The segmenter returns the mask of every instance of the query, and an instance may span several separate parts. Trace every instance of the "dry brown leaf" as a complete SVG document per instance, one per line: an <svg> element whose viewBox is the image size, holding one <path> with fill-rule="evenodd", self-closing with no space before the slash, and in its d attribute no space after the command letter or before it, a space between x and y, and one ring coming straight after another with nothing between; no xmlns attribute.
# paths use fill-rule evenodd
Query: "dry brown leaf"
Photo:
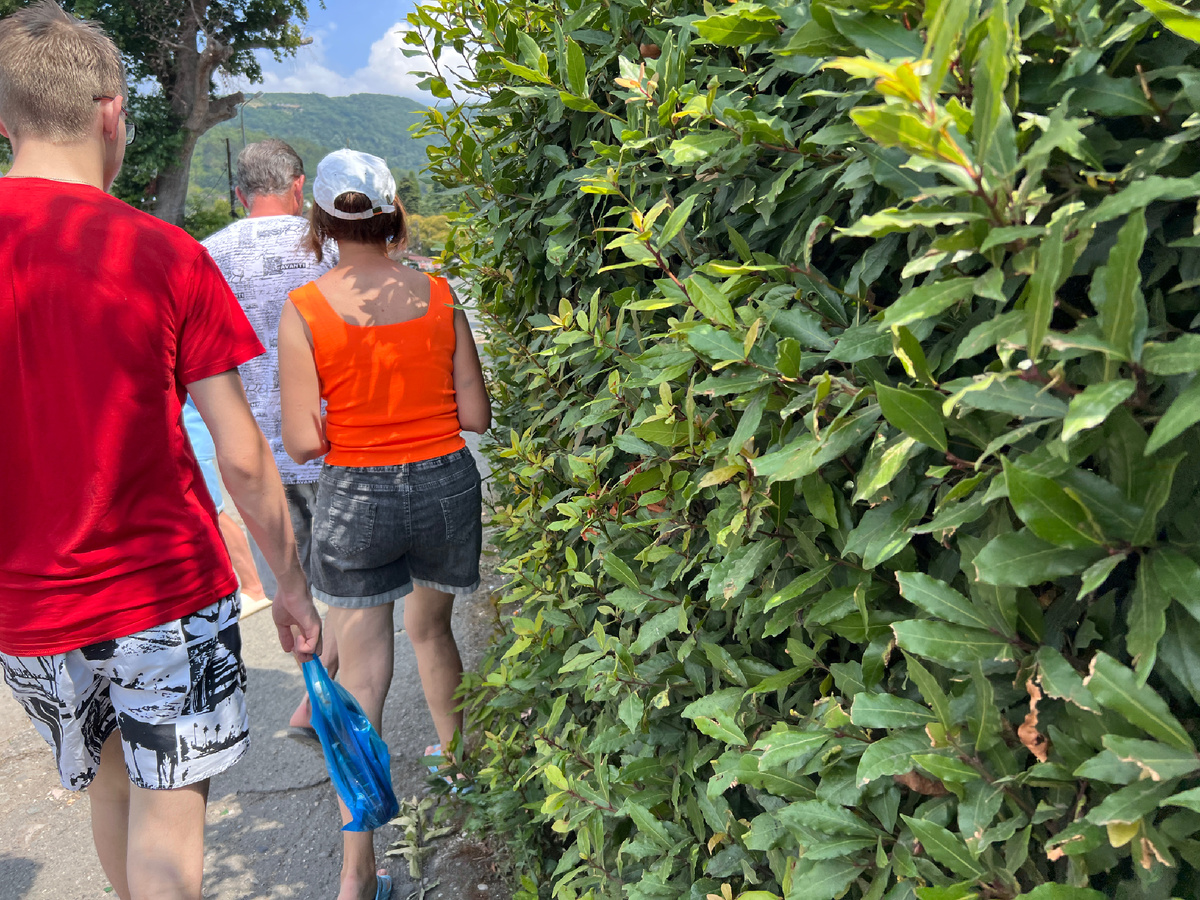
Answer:
<svg viewBox="0 0 1200 900"><path fill-rule="evenodd" d="M1022 724L1017 728L1017 734L1021 742L1039 761L1044 762L1048 760L1050 745L1048 738L1038 731L1038 704L1043 696L1041 689L1031 679L1026 682L1026 688L1030 696L1030 709Z"/></svg>
<svg viewBox="0 0 1200 900"><path fill-rule="evenodd" d="M920 794L928 796L944 796L948 794L947 790L939 780L924 776L915 771L911 771L905 774L893 776L895 782Z"/></svg>
<svg viewBox="0 0 1200 900"><path fill-rule="evenodd" d="M1139 862L1142 867L1147 870L1152 868L1155 860L1164 865L1171 865L1168 861L1159 851L1152 841L1144 836L1140 838L1140 857Z"/></svg>

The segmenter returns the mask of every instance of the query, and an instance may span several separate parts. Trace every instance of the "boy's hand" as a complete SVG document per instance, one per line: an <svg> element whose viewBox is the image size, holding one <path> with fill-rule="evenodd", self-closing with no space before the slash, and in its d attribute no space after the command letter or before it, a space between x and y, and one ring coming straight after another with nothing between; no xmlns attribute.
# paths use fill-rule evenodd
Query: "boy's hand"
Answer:
<svg viewBox="0 0 1200 900"><path fill-rule="evenodd" d="M301 579L299 588L279 586L272 603L272 614L283 651L292 653L300 664L320 655L322 647L322 635L321 620L309 593L308 585Z"/></svg>

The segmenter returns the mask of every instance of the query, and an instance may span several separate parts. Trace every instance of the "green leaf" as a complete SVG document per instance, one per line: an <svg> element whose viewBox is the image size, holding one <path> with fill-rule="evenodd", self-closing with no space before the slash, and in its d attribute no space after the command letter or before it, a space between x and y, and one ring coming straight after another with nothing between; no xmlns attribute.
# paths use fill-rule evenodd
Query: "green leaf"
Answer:
<svg viewBox="0 0 1200 900"><path fill-rule="evenodd" d="M731 744L745 747L749 742L746 736L736 722L735 717L744 693L741 688L733 687L720 690L694 701L686 706L680 714L684 718L691 719L696 728L705 734Z"/></svg>
<svg viewBox="0 0 1200 900"><path fill-rule="evenodd" d="M776 810L777 819L790 831L800 837L804 831L814 831L829 835L846 835L859 837L874 838L878 836L877 831L850 811L834 805L826 801L818 799L793 802Z"/></svg>
<svg viewBox="0 0 1200 900"><path fill-rule="evenodd" d="M1157 583L1196 620L1200 622L1200 567L1192 560L1173 547L1160 547L1153 550L1147 555L1142 564L1150 567Z"/></svg>
<svg viewBox="0 0 1200 900"><path fill-rule="evenodd" d="M1061 281L1060 275L1063 264L1063 233L1066 223L1064 216L1052 222L1047 239L1039 246L1033 274L1029 281L1025 308L1026 346L1029 358L1036 361L1039 357L1054 309L1056 291Z"/></svg>
<svg viewBox="0 0 1200 900"><path fill-rule="evenodd" d="M698 195L693 194L685 197L671 213L659 236L660 245L665 245L681 232L696 204Z"/></svg>
<svg viewBox="0 0 1200 900"><path fill-rule="evenodd" d="M728 132L718 131L693 132L672 141L660 155L667 165L679 167L690 167L702 162L726 147L734 137Z"/></svg>
<svg viewBox="0 0 1200 900"><path fill-rule="evenodd" d="M1152 568L1144 559L1138 567L1127 613L1126 649L1132 658L1139 678L1144 681L1152 670L1157 656L1157 646L1166 629L1166 610L1171 601L1170 595L1159 584Z"/></svg>
<svg viewBox="0 0 1200 900"><path fill-rule="evenodd" d="M1155 110L1145 95L1137 78L1115 78L1098 68L1072 80L1068 83L1073 90L1070 107L1106 116L1120 116L1155 115Z"/></svg>
<svg viewBox="0 0 1200 900"><path fill-rule="evenodd" d="M826 352L833 348L834 342L823 328L821 317L810 311L797 307L780 311L771 322L770 329L779 335L793 338L800 343L802 347Z"/></svg>
<svg viewBox="0 0 1200 900"><path fill-rule="evenodd" d="M1012 644L988 631L927 620L910 620L892 623L891 627L901 648L919 657L930 659L942 663L960 663L976 661L1003 661L1016 659L1016 651Z"/></svg>
<svg viewBox="0 0 1200 900"><path fill-rule="evenodd" d="M846 15L836 14L832 17L834 26L841 34L853 42L859 49L873 53L884 59L915 58L921 54L922 44L919 32L905 28L902 22L895 19L869 13L857 15Z"/></svg>
<svg viewBox="0 0 1200 900"><path fill-rule="evenodd" d="M779 37L779 32L774 23L779 19L778 15L767 7L757 4L739 3L737 12L733 14L721 14L710 16L693 24L701 38L723 46L741 46Z"/></svg>
<svg viewBox="0 0 1200 900"><path fill-rule="evenodd" d="M781 543L776 540L763 540L746 543L730 552L714 565L709 575L708 597L712 599L719 598L729 600L742 593L751 580L757 577L775 558Z"/></svg>
<svg viewBox="0 0 1200 900"><path fill-rule="evenodd" d="M1081 572L1104 554L1100 548L1073 550L1048 543L1025 528L1017 532L1000 535L989 542L973 561L979 581L988 584L1022 587L1038 584Z"/></svg>
<svg viewBox="0 0 1200 900"><path fill-rule="evenodd" d="M1191 810L1200 814L1200 787L1196 787L1173 795L1162 801L1162 805L1180 806Z"/></svg>
<svg viewBox="0 0 1200 900"><path fill-rule="evenodd" d="M735 328L736 321L732 308L728 299L719 287L700 274L693 274L685 280L688 297L700 312L708 319L729 328Z"/></svg>
<svg viewBox="0 0 1200 900"><path fill-rule="evenodd" d="M1037 537L1056 545L1078 550L1099 547L1103 537L1098 534L1091 516L1083 504L1063 490L1055 480L1028 472L1004 459L1003 466L1010 501L1017 515Z"/></svg>
<svg viewBox="0 0 1200 900"><path fill-rule="evenodd" d="M985 871L961 839L934 822L903 815L902 818L920 843L924 852L937 862L946 867L961 877L977 879L982 877Z"/></svg>
<svg viewBox="0 0 1200 900"><path fill-rule="evenodd" d="M928 752L932 744L923 730L909 730L895 733L868 745L860 758L856 779L857 784L866 785L879 778L902 774L912 771L913 765L911 758L916 753Z"/></svg>
<svg viewBox="0 0 1200 900"><path fill-rule="evenodd" d="M859 472L851 502L872 498L893 481L912 457L921 449L914 438L902 436L888 440L877 440L873 445Z"/></svg>
<svg viewBox="0 0 1200 900"><path fill-rule="evenodd" d="M922 727L932 721L936 721L936 717L926 708L911 700L891 694L861 692L855 695L851 711L852 724L865 728L893 728Z"/></svg>
<svg viewBox="0 0 1200 900"><path fill-rule="evenodd" d="M1115 554L1101 559L1087 568L1083 574L1080 585L1079 596L1084 597L1096 591L1103 585L1110 574L1125 558L1125 554Z"/></svg>
<svg viewBox="0 0 1200 900"><path fill-rule="evenodd" d="M1019 332L1024 322L1024 312L1013 311L1001 314L972 328L963 339L956 349L953 361L971 358L995 346L1001 341Z"/></svg>
<svg viewBox="0 0 1200 900"><path fill-rule="evenodd" d="M938 149L938 136L925 119L912 112L891 107L876 106L851 110L850 117L866 136L885 147L898 147L927 158L936 158Z"/></svg>
<svg viewBox="0 0 1200 900"><path fill-rule="evenodd" d="M1103 745L1121 760L1136 765L1147 777L1156 782L1189 776L1200 769L1200 757L1193 753L1165 745L1161 743L1119 736L1110 734L1103 737Z"/></svg>
<svg viewBox="0 0 1200 900"><path fill-rule="evenodd" d="M1139 4L1152 13L1166 27L1183 38L1195 42L1200 42L1200 16L1165 0L1136 0Z"/></svg>
<svg viewBox="0 0 1200 900"><path fill-rule="evenodd" d="M823 431L821 440L814 439L811 434L804 434L779 451L772 452L751 461L755 475L766 478L768 483L783 480L791 481L813 473L822 465L841 456L872 430L879 411L869 407L848 418L844 418Z"/></svg>
<svg viewBox="0 0 1200 900"><path fill-rule="evenodd" d="M804 900L833 900L844 895L849 885L862 874L862 868L851 860L841 859L818 860L811 863L801 860L794 875L803 886L802 893Z"/></svg>
<svg viewBox="0 0 1200 900"><path fill-rule="evenodd" d="M976 769L954 757L931 753L929 754L915 754L912 758L914 763L941 781L949 783L963 783L982 779L981 773Z"/></svg>
<svg viewBox="0 0 1200 900"><path fill-rule="evenodd" d="M1119 714L1132 724L1142 729L1157 739L1173 747L1195 752L1195 748L1186 731L1170 711L1165 701L1148 686L1140 682L1135 673L1101 651L1093 658L1089 675L1084 684L1101 705Z"/></svg>
<svg viewBox="0 0 1200 900"><path fill-rule="evenodd" d="M641 722L644 712L644 702L637 694L630 692L619 705L618 716L630 731L636 733L641 731Z"/></svg>
<svg viewBox="0 0 1200 900"><path fill-rule="evenodd" d="M1044 646L1038 649L1037 658L1039 670L1039 682L1047 696L1068 701L1083 709L1093 712L1100 712L1100 705L1084 684L1082 676L1069 664L1057 650Z"/></svg>
<svg viewBox="0 0 1200 900"><path fill-rule="evenodd" d="M949 699L934 676L917 659L905 653L907 678L917 686L921 695L934 713L939 723L946 728L951 727L952 721Z"/></svg>
<svg viewBox="0 0 1200 900"><path fill-rule="evenodd" d="M637 827L639 832L645 834L655 843L664 850L670 849L673 843L661 821L657 818L644 807L631 799L626 801L622 811L629 816Z"/></svg>
<svg viewBox="0 0 1200 900"><path fill-rule="evenodd" d="M1145 332L1147 314L1141 292L1139 263L1145 244L1147 233L1144 210L1138 209L1133 211L1119 233L1116 244L1103 271L1103 298L1093 297L1097 302L1099 319L1104 336L1119 352L1124 359L1132 358L1135 345L1140 348L1140 335ZM1116 360L1106 360L1105 379L1115 374Z"/></svg>
<svg viewBox="0 0 1200 900"><path fill-rule="evenodd" d="M1025 900L1106 900L1105 895L1099 891L1089 888L1078 887L1061 884L1042 884L1019 896Z"/></svg>
<svg viewBox="0 0 1200 900"><path fill-rule="evenodd" d="M627 587L637 591L641 591L641 585L631 568L618 556L614 553L607 553L602 556L601 565L607 573Z"/></svg>
<svg viewBox="0 0 1200 900"><path fill-rule="evenodd" d="M708 358L718 361L742 361L746 355L743 344L736 340L729 332L715 328L705 321L688 330L686 336L687 343L694 349Z"/></svg>
<svg viewBox="0 0 1200 900"><path fill-rule="evenodd" d="M567 59L567 84L572 94L581 97L586 97L589 93L586 81L587 71L587 65L582 50L579 45L574 39L567 37L566 41Z"/></svg>
<svg viewBox="0 0 1200 900"><path fill-rule="evenodd" d="M1194 377L1188 385L1173 401L1155 427L1146 445L1145 455L1149 456L1179 435L1185 430L1200 420L1200 377Z"/></svg>
<svg viewBox="0 0 1200 900"><path fill-rule="evenodd" d="M847 535L843 553L858 555L866 568L871 569L900 552L913 538L907 527L922 516L929 503L929 491L926 489L918 492L904 502L898 500L888 501L864 513L857 526Z"/></svg>
<svg viewBox="0 0 1200 900"><path fill-rule="evenodd" d="M1086 821L1096 825L1121 824L1133 824L1154 811L1176 788L1177 782L1173 781L1159 783L1148 778L1123 787L1107 797L1087 814Z"/></svg>
<svg viewBox="0 0 1200 900"><path fill-rule="evenodd" d="M991 374L973 378L964 378L942 383L941 388L954 393L943 405L943 413L947 415L956 406L995 412L1004 412L1016 417L1031 419L1044 418L1064 418L1068 409L1067 404L1036 384L1013 377L1003 378Z"/></svg>
<svg viewBox="0 0 1200 900"><path fill-rule="evenodd" d="M801 595L822 582L833 568L833 563L809 571L795 578L782 589L771 596L766 602L763 609L767 612Z"/></svg>
<svg viewBox="0 0 1200 900"><path fill-rule="evenodd" d="M945 452L948 446L942 417L939 410L925 395L904 387L893 388L881 383L876 383L876 391L882 413L889 423L908 436L940 451Z"/></svg>
<svg viewBox="0 0 1200 900"><path fill-rule="evenodd" d="M1008 6L1004 0L994 4L988 19L988 27L986 47L977 62L973 85L974 91L972 133L978 158L986 159L989 144L995 134L997 123L1005 107L1004 94L1009 72L1010 27L1008 20Z"/></svg>
<svg viewBox="0 0 1200 900"><path fill-rule="evenodd" d="M901 594L905 599L937 618L970 627L989 630L993 621L980 613L969 599L943 582L923 573L911 572L898 572L897 577Z"/></svg>
<svg viewBox="0 0 1200 900"><path fill-rule="evenodd" d="M1190 374L1200 370L1200 334L1184 334L1167 343L1145 343L1142 353L1142 365L1150 373L1163 376Z"/></svg>
<svg viewBox="0 0 1200 900"><path fill-rule="evenodd" d="M630 647L630 652L635 655L641 655L669 634L682 630L683 626L680 621L679 609L673 607L657 613L642 623L638 633L638 638Z"/></svg>
<svg viewBox="0 0 1200 900"><path fill-rule="evenodd" d="M522 79L539 84L552 85L551 81L547 76L540 72L519 64L514 63L509 60L504 58L500 58L500 63L511 73Z"/></svg>
<svg viewBox="0 0 1200 900"><path fill-rule="evenodd" d="M1068 441L1081 431L1093 428L1103 423L1111 411L1130 397L1136 389L1136 382L1123 380L1088 386L1082 392L1071 399L1063 426L1062 441Z"/></svg>
<svg viewBox="0 0 1200 900"><path fill-rule="evenodd" d="M830 733L805 731L777 722L768 733L759 738L752 749L761 753L759 760L759 768L763 771L774 768L780 768L795 771L806 764L828 741Z"/></svg>
<svg viewBox="0 0 1200 900"><path fill-rule="evenodd" d="M841 235L847 237L866 237L877 238L896 232L907 232L919 227L952 226L980 220L982 216L977 213L950 211L908 210L891 209L878 213L869 214L859 219L852 225L838 230Z"/></svg>
<svg viewBox="0 0 1200 900"><path fill-rule="evenodd" d="M953 305L969 298L974 294L975 279L960 277L926 283L905 293L885 310L882 322L885 327L895 327L930 318L937 315Z"/></svg>

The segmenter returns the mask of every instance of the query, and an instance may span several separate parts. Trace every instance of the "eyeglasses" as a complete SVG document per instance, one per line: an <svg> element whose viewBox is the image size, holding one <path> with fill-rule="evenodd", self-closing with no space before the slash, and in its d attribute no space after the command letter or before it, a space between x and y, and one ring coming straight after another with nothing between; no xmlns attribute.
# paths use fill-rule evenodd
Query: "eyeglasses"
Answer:
<svg viewBox="0 0 1200 900"><path fill-rule="evenodd" d="M122 113L125 118L125 126L126 134L125 143L127 147L134 142L136 135L136 123L126 107L122 106ZM105 95L99 95L92 98L94 103L103 100L112 100L117 99L113 96Z"/></svg>

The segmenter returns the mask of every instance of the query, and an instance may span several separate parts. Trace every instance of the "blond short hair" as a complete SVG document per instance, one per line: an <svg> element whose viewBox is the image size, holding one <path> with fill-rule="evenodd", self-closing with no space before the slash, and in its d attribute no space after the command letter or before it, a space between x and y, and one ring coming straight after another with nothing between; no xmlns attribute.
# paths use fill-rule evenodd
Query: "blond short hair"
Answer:
<svg viewBox="0 0 1200 900"><path fill-rule="evenodd" d="M95 119L96 96L128 96L127 82L119 51L98 25L68 15L52 0L41 0L0 20L0 119L11 133L62 143L76 142L87 136Z"/></svg>

